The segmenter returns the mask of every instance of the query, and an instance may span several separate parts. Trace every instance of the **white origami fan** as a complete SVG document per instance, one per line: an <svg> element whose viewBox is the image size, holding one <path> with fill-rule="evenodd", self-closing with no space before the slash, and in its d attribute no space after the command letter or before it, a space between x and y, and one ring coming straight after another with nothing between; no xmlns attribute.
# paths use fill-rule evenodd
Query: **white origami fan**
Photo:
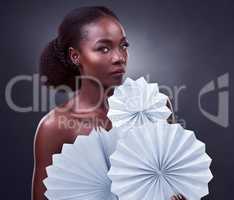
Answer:
<svg viewBox="0 0 234 200"><path fill-rule="evenodd" d="M208 183L213 177L209 169L211 161L210 157L205 152L205 144L196 139L194 132L184 129L178 124L168 124L167 122L159 121L156 123L149 123L142 126L133 128L127 136L119 140L116 150L110 157L111 164L111 168L108 175L112 181L111 191L117 195L120 200L151 200L155 199L162 200L168 200L175 194L182 194L189 200L197 200L208 194Z"/></svg>
<svg viewBox="0 0 234 200"><path fill-rule="evenodd" d="M123 84L115 89L113 96L108 99L109 105L109 109L108 116L112 122L114 127L118 127L122 125L127 124L130 126L134 126L141 125L147 122L154 122L158 120L165 120L171 115L171 111L166 105L168 100L167 96L159 92L158 83L147 83L143 77L141 77L135 81L129 78L127 78Z"/></svg>
<svg viewBox="0 0 234 200"><path fill-rule="evenodd" d="M118 199L110 190L111 182L107 175L109 168L109 155L113 152L118 138L114 129L113 132L113 137L110 137L105 129L101 129L100 131L93 130L89 136L78 136L74 143L75 144L65 144L63 145L61 154L53 154L53 161L52 165L47 167L46 169L48 177L42 181L47 189L45 196L50 200L114 200Z"/></svg>

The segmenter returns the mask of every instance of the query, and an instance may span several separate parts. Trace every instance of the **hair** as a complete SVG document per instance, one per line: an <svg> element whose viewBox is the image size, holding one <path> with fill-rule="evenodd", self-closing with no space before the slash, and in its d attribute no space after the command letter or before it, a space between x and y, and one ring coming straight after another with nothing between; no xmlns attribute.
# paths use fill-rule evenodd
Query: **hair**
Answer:
<svg viewBox="0 0 234 200"><path fill-rule="evenodd" d="M79 45L81 40L86 36L82 31L82 28L89 23L94 22L101 18L106 16L110 16L114 18L119 22L119 18L111 10L106 7L102 6L91 6L87 7L83 7L77 8L68 13L64 18L58 29L58 34L56 38L49 42L43 51L40 58L39 70L40 76L46 76L47 78L44 84L48 86L56 87L60 85L65 85L70 87L74 92L76 88L76 77L80 77L80 72L79 67L72 62L69 56L68 48L71 47L79 49ZM78 88L79 89L81 85L81 81L79 79Z"/></svg>

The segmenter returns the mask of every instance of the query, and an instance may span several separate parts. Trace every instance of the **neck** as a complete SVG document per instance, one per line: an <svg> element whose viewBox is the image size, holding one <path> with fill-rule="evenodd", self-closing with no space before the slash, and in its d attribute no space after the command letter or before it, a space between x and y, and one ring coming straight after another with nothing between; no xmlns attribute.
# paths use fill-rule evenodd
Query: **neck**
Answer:
<svg viewBox="0 0 234 200"><path fill-rule="evenodd" d="M107 114L109 108L107 98L113 94L113 88L111 91L107 92L107 88L104 88L103 85L99 85L99 84L91 80L82 80L81 88L75 93L74 100L75 103L73 109L74 112L86 111L88 112L99 111L103 112Z"/></svg>

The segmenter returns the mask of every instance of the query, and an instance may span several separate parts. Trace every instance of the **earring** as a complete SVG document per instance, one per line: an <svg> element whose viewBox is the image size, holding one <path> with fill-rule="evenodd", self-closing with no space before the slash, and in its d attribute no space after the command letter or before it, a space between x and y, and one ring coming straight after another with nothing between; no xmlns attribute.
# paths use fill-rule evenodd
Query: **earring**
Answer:
<svg viewBox="0 0 234 200"><path fill-rule="evenodd" d="M75 65L79 66L79 55L78 58L76 55L75 58Z"/></svg>
<svg viewBox="0 0 234 200"><path fill-rule="evenodd" d="M77 59L75 62L75 65L79 66L79 61Z"/></svg>

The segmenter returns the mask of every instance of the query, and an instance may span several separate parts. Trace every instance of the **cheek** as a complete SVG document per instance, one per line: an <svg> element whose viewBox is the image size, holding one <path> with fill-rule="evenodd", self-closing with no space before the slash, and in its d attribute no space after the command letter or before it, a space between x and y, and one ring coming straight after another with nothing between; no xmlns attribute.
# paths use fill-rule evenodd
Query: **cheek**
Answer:
<svg viewBox="0 0 234 200"><path fill-rule="evenodd" d="M101 63L102 59L99 57L101 56L99 56L95 53L88 53L90 54L86 54L84 58L84 63L87 67L92 66L94 66L100 63Z"/></svg>
<svg viewBox="0 0 234 200"><path fill-rule="evenodd" d="M102 54L90 52L82 56L83 74L84 75L92 76L93 78L97 78L105 87L109 87L119 85L122 83L123 77L109 75L112 70L111 55L107 54ZM127 53L123 55L126 59L128 57Z"/></svg>
<svg viewBox="0 0 234 200"><path fill-rule="evenodd" d="M105 56L99 55L96 53L90 53L88 54L87 54L83 57L82 62L85 74L88 75L95 75L102 74L108 72L108 66L110 66L108 58Z"/></svg>
<svg viewBox="0 0 234 200"><path fill-rule="evenodd" d="M128 50L127 49L125 52L124 50L122 55L126 62L126 65L128 60L129 54Z"/></svg>

